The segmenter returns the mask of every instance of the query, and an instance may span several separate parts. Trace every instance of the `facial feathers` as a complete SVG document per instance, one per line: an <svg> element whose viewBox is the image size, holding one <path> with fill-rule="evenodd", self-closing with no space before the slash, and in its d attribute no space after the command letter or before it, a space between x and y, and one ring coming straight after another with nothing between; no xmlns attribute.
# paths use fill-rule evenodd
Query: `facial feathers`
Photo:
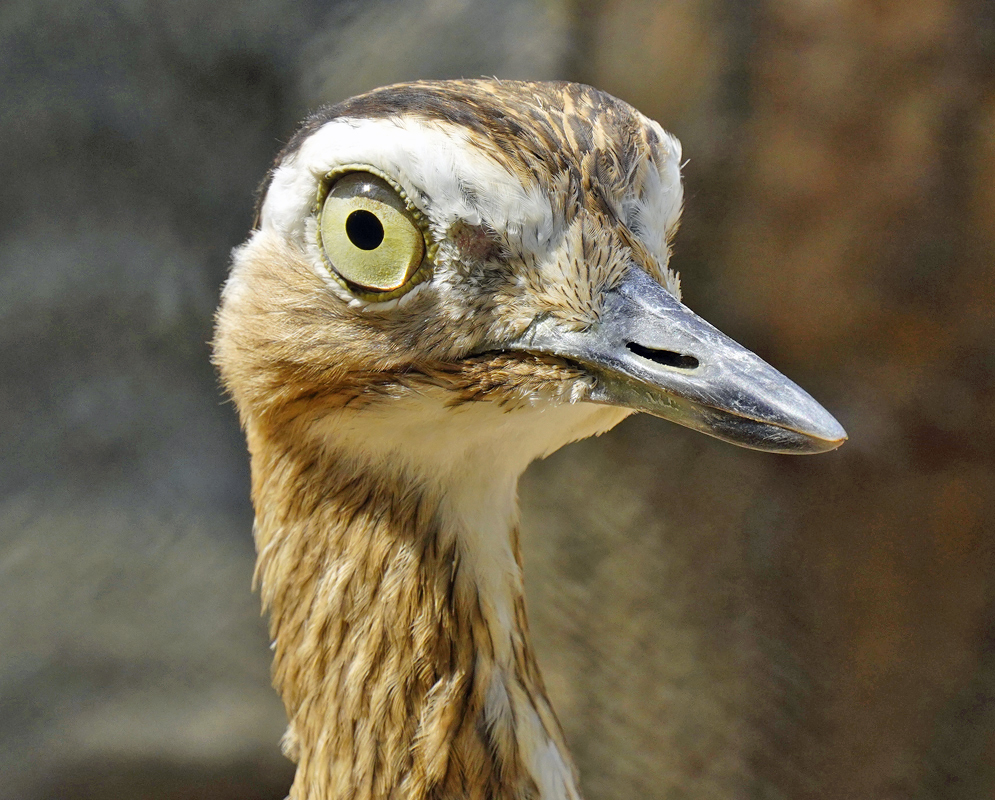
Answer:
<svg viewBox="0 0 995 800"><path fill-rule="evenodd" d="M591 382L565 361L523 355L531 370L496 350L544 314L569 328L582 329L599 320L603 296L632 262L678 294L678 280L668 267L669 243L681 214L680 145L656 123L614 97L580 85L478 80L400 85L384 88L319 111L308 120L279 157L262 189L256 230L236 254L218 318L217 361L244 417L296 419L305 411L313 417L345 406L360 407L428 385L450 392L449 403L488 399L507 407L548 402L564 404L583 400ZM355 295L329 272L318 249L316 203L327 175L352 169L367 170L387 179L426 221L431 253L431 277L402 296L382 302Z"/></svg>

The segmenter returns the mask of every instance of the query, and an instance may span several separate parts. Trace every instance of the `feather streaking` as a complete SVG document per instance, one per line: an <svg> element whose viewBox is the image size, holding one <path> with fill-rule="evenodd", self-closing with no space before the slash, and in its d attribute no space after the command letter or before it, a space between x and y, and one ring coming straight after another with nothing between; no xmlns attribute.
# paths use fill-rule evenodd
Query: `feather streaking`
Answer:
<svg viewBox="0 0 995 800"><path fill-rule="evenodd" d="M296 800L426 798L565 800L578 797L576 776L529 643L518 542L517 479L528 463L571 441L608 430L630 411L587 403L593 378L567 359L494 352L489 345L516 338L535 318L552 317L566 328L583 330L600 319L605 295L634 262L677 296L680 287L667 262L682 203L678 141L631 107L587 86L482 80L394 85L322 110L309 119L280 155L260 195L257 227L237 251L217 321L215 360L239 410L251 453L258 581L274 644L274 681L291 720L284 749L299 764L290 796ZM405 296L382 303L359 300L329 275L316 249L314 207L324 176L342 168L369 169L390 178L427 221L433 246L432 277Z"/></svg>

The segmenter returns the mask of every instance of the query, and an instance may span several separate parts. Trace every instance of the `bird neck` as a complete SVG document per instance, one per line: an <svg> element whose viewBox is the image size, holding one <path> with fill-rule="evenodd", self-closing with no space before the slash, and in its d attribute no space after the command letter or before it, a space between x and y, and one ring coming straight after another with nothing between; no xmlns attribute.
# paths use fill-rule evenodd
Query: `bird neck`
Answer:
<svg viewBox="0 0 995 800"><path fill-rule="evenodd" d="M548 699L529 638L518 541L517 474L494 476L483 462L429 481L409 469L366 460L326 442L301 445L293 430L266 431L250 422L247 433L252 454L258 558L256 576L269 617L274 653L274 684L282 696L290 722L283 748L299 767L289 796L295 800L329 800L333 798L532 798L536 800L577 799L575 772Z"/></svg>

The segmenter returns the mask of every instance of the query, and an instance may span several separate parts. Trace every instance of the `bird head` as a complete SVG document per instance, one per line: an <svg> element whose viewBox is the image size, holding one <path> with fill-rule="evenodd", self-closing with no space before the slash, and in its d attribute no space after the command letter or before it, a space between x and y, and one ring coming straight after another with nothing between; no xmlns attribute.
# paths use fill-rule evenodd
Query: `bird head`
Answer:
<svg viewBox="0 0 995 800"><path fill-rule="evenodd" d="M453 448L493 448L498 440L524 464L574 439L605 431L633 411L645 411L749 448L796 453L827 451L847 436L837 422L803 390L680 303L679 280L669 266L670 244L681 214L680 144L657 124L610 95L577 84L480 81L422 82L387 87L325 109L311 117L281 153L261 193L257 225L247 243L236 249L218 320L215 358L248 426L284 427L350 448L349 441L386 459L421 450L451 461Z"/></svg>

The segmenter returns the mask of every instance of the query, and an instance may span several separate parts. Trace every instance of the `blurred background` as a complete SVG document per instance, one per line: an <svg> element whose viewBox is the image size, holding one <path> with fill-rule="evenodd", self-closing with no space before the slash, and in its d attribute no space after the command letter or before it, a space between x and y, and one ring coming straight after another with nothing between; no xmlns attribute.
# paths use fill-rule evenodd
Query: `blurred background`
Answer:
<svg viewBox="0 0 995 800"><path fill-rule="evenodd" d="M527 472L522 485L527 580L535 643L590 800L638 798L991 798L995 793L995 13L991 0L409 0L398 2L5 0L0 15L0 799L279 800L293 773L277 749L285 718L269 682L267 638L250 582L253 561L247 458L233 409L220 396L206 346L230 248L247 236L255 186L306 110L399 79L480 76L583 80L629 101L680 137L686 157L687 208L674 259L690 306L805 386L841 420L852 439L834 454L797 459L740 450L652 418L632 418L608 436L569 447Z"/></svg>

